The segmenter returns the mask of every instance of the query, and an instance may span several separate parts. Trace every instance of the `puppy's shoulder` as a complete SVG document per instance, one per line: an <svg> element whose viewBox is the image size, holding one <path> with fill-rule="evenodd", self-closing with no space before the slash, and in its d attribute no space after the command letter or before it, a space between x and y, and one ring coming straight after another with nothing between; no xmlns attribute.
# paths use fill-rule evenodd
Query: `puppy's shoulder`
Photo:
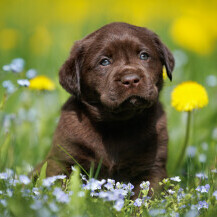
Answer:
<svg viewBox="0 0 217 217"><path fill-rule="evenodd" d="M75 98L71 96L65 103L62 107L61 110L61 114L59 122L59 126L64 126L64 128L68 126L69 127L73 127L71 126L77 125L82 122L83 116L82 108L81 108L80 104Z"/></svg>

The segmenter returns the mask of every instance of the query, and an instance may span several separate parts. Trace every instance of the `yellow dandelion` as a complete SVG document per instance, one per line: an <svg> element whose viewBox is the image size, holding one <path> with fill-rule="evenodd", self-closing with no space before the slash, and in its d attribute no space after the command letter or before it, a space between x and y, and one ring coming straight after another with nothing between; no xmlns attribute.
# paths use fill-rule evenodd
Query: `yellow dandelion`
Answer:
<svg viewBox="0 0 217 217"><path fill-rule="evenodd" d="M163 80L166 80L167 76L166 69L164 65L163 67Z"/></svg>
<svg viewBox="0 0 217 217"><path fill-rule="evenodd" d="M171 27L171 33L172 37L176 43L185 48L189 50L197 53L201 55L205 55L210 54L213 50L215 43L215 37L212 33L207 26L201 23L199 18L189 17L184 16L182 17L176 18Z"/></svg>
<svg viewBox="0 0 217 217"><path fill-rule="evenodd" d="M55 85L52 80L51 81L48 77L44 76L36 76L36 77L30 80L30 84L29 87L30 89L41 90L47 90L51 91L55 89Z"/></svg>
<svg viewBox="0 0 217 217"><path fill-rule="evenodd" d="M181 111L192 111L193 109L202 108L208 104L208 96L206 91L204 87L196 82L190 81L186 81L188 82L184 82L179 85L173 90L171 100L172 105L176 110Z"/></svg>

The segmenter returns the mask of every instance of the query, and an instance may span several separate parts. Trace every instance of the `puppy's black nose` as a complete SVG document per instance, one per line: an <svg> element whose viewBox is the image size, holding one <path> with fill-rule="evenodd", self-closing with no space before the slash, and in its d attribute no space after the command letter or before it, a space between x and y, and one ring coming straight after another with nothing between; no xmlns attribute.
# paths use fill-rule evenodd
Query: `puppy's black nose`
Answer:
<svg viewBox="0 0 217 217"><path fill-rule="evenodd" d="M121 77L121 83L126 87L134 86L135 87L139 84L140 80L141 79L139 75L135 74L128 74Z"/></svg>

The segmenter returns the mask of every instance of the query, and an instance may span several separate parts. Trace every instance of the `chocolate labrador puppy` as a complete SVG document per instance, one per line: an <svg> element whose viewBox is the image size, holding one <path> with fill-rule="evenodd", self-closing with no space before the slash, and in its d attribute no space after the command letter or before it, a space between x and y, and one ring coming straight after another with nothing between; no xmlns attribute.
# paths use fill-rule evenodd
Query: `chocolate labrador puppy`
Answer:
<svg viewBox="0 0 217 217"><path fill-rule="evenodd" d="M102 164L98 178L111 178L117 181L130 182L135 185L136 194L138 194L140 183L145 180L149 180L152 187L156 187L159 181L166 177L167 144L168 140L166 121L166 117L161 104L158 100L163 84L162 70L164 65L169 79L172 80L172 73L174 66L174 59L170 51L160 40L156 34L145 28L117 22L106 25L77 42L73 46L69 57L63 65L59 73L60 84L72 95L62 108L61 117L53 139L53 144L46 160L48 164L47 169L47 177L63 173L69 175L71 171L71 166L76 164L75 159L87 172L94 163L95 168L102 159ZM36 170L40 171L40 165Z"/></svg>

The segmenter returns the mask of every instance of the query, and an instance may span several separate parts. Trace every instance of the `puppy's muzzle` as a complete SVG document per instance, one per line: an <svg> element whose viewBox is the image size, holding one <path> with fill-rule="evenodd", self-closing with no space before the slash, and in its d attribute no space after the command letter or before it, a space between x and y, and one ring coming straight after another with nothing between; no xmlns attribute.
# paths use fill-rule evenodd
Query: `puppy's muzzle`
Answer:
<svg viewBox="0 0 217 217"><path fill-rule="evenodd" d="M134 73L131 74L123 75L120 80L120 84L126 88L137 87L140 82L141 78L140 76Z"/></svg>

